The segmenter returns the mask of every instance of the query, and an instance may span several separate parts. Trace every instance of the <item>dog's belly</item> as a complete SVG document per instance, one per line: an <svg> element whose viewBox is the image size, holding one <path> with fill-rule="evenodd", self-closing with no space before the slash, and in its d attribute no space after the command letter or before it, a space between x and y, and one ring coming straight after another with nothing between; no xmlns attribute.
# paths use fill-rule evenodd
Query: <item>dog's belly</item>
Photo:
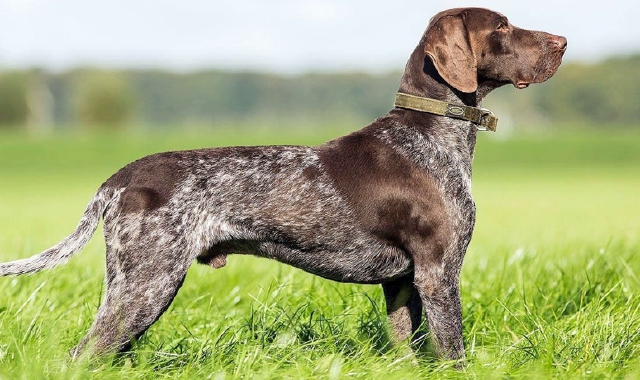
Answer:
<svg viewBox="0 0 640 380"><path fill-rule="evenodd" d="M291 265L306 271L334 281L356 283L383 283L405 275L412 271L413 263L409 256L397 248L372 245L358 248L354 250L343 250L311 252L304 252L284 245L271 243L263 243L260 248L267 255L277 260Z"/></svg>
<svg viewBox="0 0 640 380"><path fill-rule="evenodd" d="M273 259L290 265L316 275L339 282L362 283L383 283L410 273L413 269L413 263L410 257L400 249L372 242L358 246L337 248L324 247L302 248L274 241L231 240L215 244L204 253L198 257L198 262L218 268L226 264L226 256L230 254L249 254Z"/></svg>

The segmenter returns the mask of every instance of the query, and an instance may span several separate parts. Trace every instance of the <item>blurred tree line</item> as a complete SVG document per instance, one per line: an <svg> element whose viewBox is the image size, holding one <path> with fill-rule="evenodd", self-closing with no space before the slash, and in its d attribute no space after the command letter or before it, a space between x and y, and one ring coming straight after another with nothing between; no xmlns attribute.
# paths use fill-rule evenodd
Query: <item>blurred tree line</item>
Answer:
<svg viewBox="0 0 640 380"><path fill-rule="evenodd" d="M160 71L77 69L68 72L54 73L37 70L0 72L0 128L25 128L37 130L75 126L85 128L115 128L132 124L154 126L178 127L184 125L207 125L264 120L275 122L312 122L336 120L365 123L385 114L390 108L400 80L400 72L381 75L357 74L309 74L294 76L282 76L245 72L206 71L181 74ZM501 89L490 95L484 105L494 110L501 118L506 115L512 124L519 126L543 123L572 123L640 126L640 107L635 100L640 98L640 56L611 58L595 64L565 63L553 79L543 85L533 85L528 90Z"/></svg>

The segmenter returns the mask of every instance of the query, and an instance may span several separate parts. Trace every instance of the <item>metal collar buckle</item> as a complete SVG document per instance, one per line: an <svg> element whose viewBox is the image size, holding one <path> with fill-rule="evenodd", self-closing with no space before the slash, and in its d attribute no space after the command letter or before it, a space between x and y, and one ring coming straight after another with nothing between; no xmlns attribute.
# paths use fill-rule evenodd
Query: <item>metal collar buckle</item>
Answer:
<svg viewBox="0 0 640 380"><path fill-rule="evenodd" d="M485 108L480 108L481 114L476 127L478 131L490 131L495 132L497 125L497 118L494 113L490 110Z"/></svg>

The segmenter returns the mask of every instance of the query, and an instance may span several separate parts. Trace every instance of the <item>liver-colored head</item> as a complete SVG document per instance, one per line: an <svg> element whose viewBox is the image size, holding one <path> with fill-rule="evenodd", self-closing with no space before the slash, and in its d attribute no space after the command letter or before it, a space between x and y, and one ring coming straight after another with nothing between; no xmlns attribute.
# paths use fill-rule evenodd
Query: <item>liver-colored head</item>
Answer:
<svg viewBox="0 0 640 380"><path fill-rule="evenodd" d="M567 45L566 38L543 32L526 30L513 26L503 14L481 8L458 8L439 13L432 18L423 39L425 53L432 61L440 76L455 89L467 93L476 91L479 81L494 81L502 84L511 83L518 88L524 88L533 83L540 83L550 78L558 68Z"/></svg>

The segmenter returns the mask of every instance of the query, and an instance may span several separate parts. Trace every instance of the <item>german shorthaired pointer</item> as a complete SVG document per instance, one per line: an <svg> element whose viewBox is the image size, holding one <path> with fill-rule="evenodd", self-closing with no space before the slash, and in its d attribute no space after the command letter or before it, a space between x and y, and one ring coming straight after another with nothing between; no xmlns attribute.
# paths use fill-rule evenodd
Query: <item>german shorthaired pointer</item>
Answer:
<svg viewBox="0 0 640 380"><path fill-rule="evenodd" d="M494 89L509 83L520 89L547 80L556 72L566 48L566 38L540 32L520 29L510 24L505 16L487 9L467 8L446 10L433 17L407 64L396 99L395 109L361 130L316 147L288 146L231 147L160 153L130 163L105 181L91 200L75 231L55 246L35 256L0 265L0 276L32 273L62 264L87 243L103 217L106 246L106 293L92 328L72 352L74 358L81 353L100 355L128 349L131 339L141 336L170 305L193 261L219 268L225 265L229 254L249 254L278 260L331 280L356 283L382 284L389 317L397 340L409 339L417 330L424 312L434 346L441 357L464 362L459 284L460 269L475 223L475 207L471 192L471 168L477 130L494 129L497 120L489 111L479 108L482 98Z"/></svg>

